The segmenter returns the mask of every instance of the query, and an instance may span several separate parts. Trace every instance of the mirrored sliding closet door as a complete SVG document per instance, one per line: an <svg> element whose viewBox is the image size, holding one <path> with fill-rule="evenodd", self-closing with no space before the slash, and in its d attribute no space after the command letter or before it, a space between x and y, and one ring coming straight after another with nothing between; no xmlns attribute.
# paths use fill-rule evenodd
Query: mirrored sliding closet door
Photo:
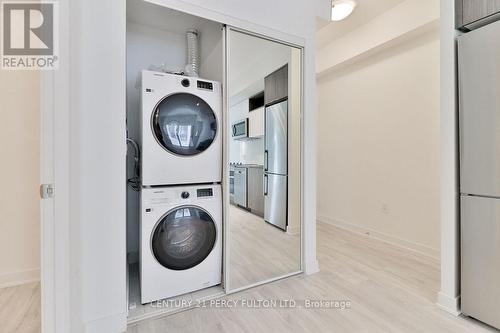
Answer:
<svg viewBox="0 0 500 333"><path fill-rule="evenodd" d="M301 124L302 98L302 49L228 28L226 32L227 60L226 76L227 82L227 143L229 203L226 209L225 285L228 292L237 290L297 273L301 271Z"/></svg>

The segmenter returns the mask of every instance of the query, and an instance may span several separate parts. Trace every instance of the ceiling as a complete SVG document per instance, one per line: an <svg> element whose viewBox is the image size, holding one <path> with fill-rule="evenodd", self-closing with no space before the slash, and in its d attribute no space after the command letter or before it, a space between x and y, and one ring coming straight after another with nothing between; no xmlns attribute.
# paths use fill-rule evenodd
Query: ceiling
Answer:
<svg viewBox="0 0 500 333"><path fill-rule="evenodd" d="M162 6L151 3L141 0L127 0L127 20L130 22L160 29L167 30L174 33L184 33L190 29L194 29L203 30L204 27L208 25L214 25L218 23L187 14Z"/></svg>
<svg viewBox="0 0 500 333"><path fill-rule="evenodd" d="M324 22L322 23L318 22L317 29L318 27L317 36L317 45L319 48L323 47L332 41L352 31L399 4L405 0L356 0L357 5L353 13L349 17L344 20L336 22Z"/></svg>

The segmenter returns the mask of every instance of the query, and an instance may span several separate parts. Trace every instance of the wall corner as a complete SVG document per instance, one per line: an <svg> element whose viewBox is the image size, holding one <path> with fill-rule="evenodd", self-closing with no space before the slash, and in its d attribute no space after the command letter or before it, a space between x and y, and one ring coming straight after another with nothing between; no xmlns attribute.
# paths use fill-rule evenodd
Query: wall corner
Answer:
<svg viewBox="0 0 500 333"><path fill-rule="evenodd" d="M447 295L442 292L438 292L438 298L437 303L438 307L447 312L453 315L458 316L462 313L461 312L459 308L460 300L460 296L451 296Z"/></svg>

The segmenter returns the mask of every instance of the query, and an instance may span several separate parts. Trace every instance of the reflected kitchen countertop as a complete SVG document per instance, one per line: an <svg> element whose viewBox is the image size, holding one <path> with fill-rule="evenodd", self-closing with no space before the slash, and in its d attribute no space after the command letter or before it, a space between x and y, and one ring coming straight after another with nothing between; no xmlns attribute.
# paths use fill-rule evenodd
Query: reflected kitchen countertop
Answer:
<svg viewBox="0 0 500 333"><path fill-rule="evenodd" d="M233 167L248 168L263 168L263 165L257 164L236 164L232 166L235 166Z"/></svg>

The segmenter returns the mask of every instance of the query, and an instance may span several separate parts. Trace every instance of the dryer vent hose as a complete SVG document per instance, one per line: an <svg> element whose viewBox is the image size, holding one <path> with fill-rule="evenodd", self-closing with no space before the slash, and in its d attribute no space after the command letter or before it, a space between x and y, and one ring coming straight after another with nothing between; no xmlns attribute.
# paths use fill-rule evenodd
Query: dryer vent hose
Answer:
<svg viewBox="0 0 500 333"><path fill-rule="evenodd" d="M198 32L195 28L191 30L188 30L186 35L187 37L187 62L186 71L188 75L198 77L199 75L199 61L200 63L199 49Z"/></svg>

